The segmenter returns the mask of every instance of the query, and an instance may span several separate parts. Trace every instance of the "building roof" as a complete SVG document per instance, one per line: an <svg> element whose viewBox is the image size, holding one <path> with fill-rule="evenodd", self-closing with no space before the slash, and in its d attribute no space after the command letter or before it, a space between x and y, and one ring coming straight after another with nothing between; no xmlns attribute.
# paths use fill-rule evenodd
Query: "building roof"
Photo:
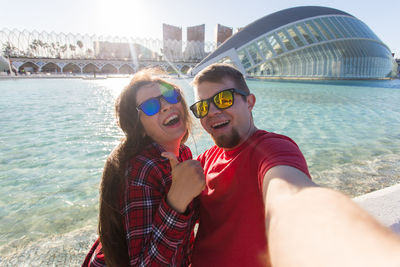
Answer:
<svg viewBox="0 0 400 267"><path fill-rule="evenodd" d="M261 35L280 27L300 20L318 16L329 15L344 15L353 17L353 16L345 12L336 9L317 6L300 6L279 11L263 17L246 26L240 31L228 39L222 44L212 53L202 60L198 65L200 65L207 61L232 48L238 48Z"/></svg>

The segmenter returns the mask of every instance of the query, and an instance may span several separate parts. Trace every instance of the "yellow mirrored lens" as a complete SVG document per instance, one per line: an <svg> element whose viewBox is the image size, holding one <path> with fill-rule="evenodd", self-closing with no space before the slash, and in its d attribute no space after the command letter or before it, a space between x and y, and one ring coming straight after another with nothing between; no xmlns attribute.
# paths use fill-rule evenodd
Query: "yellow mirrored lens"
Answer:
<svg viewBox="0 0 400 267"><path fill-rule="evenodd" d="M214 102L217 107L223 109L232 106L233 102L233 93L230 91L222 91L213 98Z"/></svg>
<svg viewBox="0 0 400 267"><path fill-rule="evenodd" d="M208 105L206 101L202 101L198 103L197 103L196 107L197 111L197 114L201 117L203 117L207 115L208 111Z"/></svg>

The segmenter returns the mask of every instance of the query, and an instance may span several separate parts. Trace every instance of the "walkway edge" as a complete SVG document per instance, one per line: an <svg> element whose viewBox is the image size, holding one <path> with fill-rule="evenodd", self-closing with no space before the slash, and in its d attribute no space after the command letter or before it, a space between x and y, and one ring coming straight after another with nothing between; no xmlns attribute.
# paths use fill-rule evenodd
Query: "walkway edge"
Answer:
<svg viewBox="0 0 400 267"><path fill-rule="evenodd" d="M400 184L392 186L360 196L353 199L355 202L386 226L391 228L396 233L400 234Z"/></svg>

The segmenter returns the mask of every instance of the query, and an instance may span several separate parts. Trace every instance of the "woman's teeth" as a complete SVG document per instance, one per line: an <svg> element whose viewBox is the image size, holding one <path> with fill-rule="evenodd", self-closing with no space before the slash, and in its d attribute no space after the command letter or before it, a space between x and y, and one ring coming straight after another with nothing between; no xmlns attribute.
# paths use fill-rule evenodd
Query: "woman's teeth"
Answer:
<svg viewBox="0 0 400 267"><path fill-rule="evenodd" d="M171 117L167 118L167 119L164 123L164 125L169 126L176 124L179 120L179 119L178 115L172 115Z"/></svg>

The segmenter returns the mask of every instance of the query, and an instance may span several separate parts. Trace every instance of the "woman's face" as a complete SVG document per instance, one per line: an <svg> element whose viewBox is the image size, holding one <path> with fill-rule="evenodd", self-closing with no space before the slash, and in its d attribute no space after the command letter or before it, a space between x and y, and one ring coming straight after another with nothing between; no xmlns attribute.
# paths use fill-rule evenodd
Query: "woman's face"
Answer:
<svg viewBox="0 0 400 267"><path fill-rule="evenodd" d="M140 120L144 128L146 134L159 144L165 148L180 143L187 130L184 115L184 110L181 102L174 104L167 102L164 98L160 98L160 111L151 116L146 115L143 111L139 111ZM159 83L153 83L142 87L138 90L136 100L136 106L140 105L151 98L160 97L158 96L162 95Z"/></svg>

